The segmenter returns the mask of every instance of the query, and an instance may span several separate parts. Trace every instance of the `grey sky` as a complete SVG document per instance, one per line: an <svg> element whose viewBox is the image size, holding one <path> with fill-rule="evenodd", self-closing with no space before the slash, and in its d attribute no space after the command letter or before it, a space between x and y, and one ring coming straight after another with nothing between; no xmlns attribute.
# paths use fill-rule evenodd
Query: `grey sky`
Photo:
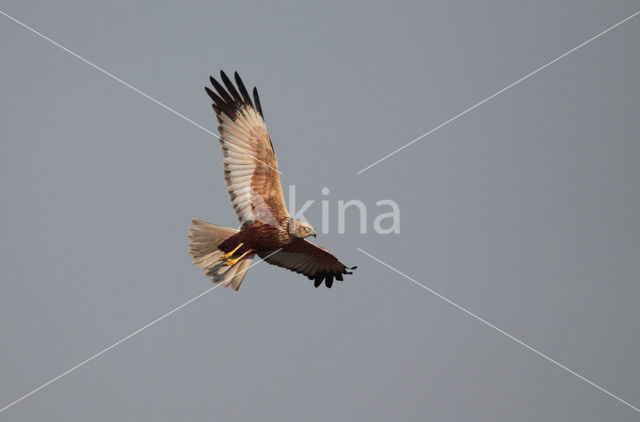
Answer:
<svg viewBox="0 0 640 422"><path fill-rule="evenodd" d="M333 231L316 239L358 272L330 289L314 289L306 278L262 263L251 269L239 293L219 288L0 415L1 420L99 421L122 420L440 420L444 421L637 420L638 414L356 251L360 247L637 406L640 402L639 278L640 274L639 175L640 22L636 18L358 177L355 172L638 10L637 1L450 2L408 3L230 3L30 2L3 1L0 8L212 131L217 126L202 86L220 69L239 71L248 86L257 84L285 186L295 184L299 203L316 198L306 218L318 228L321 220L320 199L329 199ZM230 226L237 224L221 176L219 141L1 16L0 117L4 135L0 147L0 271L3 293L0 297L0 408L212 286L187 256L187 228L192 217ZM400 235L359 234L356 219L348 220L347 234L336 234L337 200L359 199L374 211L376 200L391 198L401 207Z"/></svg>

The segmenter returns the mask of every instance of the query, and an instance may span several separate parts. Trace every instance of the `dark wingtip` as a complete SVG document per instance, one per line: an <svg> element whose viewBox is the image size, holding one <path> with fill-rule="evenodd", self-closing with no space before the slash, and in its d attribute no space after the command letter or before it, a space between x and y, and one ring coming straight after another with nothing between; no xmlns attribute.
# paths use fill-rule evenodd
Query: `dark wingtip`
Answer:
<svg viewBox="0 0 640 422"><path fill-rule="evenodd" d="M237 71L235 73L234 71L234 76L238 89L243 100L246 104L252 107L254 107L254 106L246 88L240 76Z"/></svg>
<svg viewBox="0 0 640 422"><path fill-rule="evenodd" d="M204 87L204 89L207 94L214 102L215 104L217 101L217 95L208 87Z"/></svg>
<svg viewBox="0 0 640 422"><path fill-rule="evenodd" d="M257 89L257 87L254 87L253 90L253 95L254 101L256 108L260 115L264 118L260 101Z"/></svg>
<svg viewBox="0 0 640 422"><path fill-rule="evenodd" d="M353 272L348 270L353 270L357 269L357 266L352 266L354 267L345 267L344 274L348 274L349 275L353 274Z"/></svg>

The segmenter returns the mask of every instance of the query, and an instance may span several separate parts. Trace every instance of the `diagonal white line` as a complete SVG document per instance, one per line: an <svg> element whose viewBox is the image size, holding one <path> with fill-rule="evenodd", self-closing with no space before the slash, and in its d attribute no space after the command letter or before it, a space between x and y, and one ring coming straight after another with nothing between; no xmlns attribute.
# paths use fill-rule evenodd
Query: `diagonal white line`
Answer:
<svg viewBox="0 0 640 422"><path fill-rule="evenodd" d="M546 355L531 346L508 333L456 303L430 288L412 278L360 248L355 248L360 252L395 272L410 281L419 286L472 317L489 327L512 340L550 362L587 383L623 404L640 413L640 409L617 396L607 390L567 367Z"/></svg>
<svg viewBox="0 0 640 422"><path fill-rule="evenodd" d="M563 54L519 79L460 113L423 134L406 144L360 170L355 175L359 175L374 166L387 159L445 126L490 100L515 86L544 69L574 52L631 19L640 13L640 10L603 31Z"/></svg>
<svg viewBox="0 0 640 422"><path fill-rule="evenodd" d="M0 409L0 413L8 409L29 397L53 383L95 359L129 339L135 336L150 327L183 308L222 285L226 279L220 281L214 286L199 294L186 302L140 328L87 359L64 372L16 400ZM244 272L264 261L266 259L282 249L279 249L254 263L244 270Z"/></svg>
<svg viewBox="0 0 640 422"><path fill-rule="evenodd" d="M85 63L123 85L153 102L198 128L215 137L221 141L226 143L260 163L281 174L281 172L268 164L251 155L248 151L222 138L213 132L192 120L163 103L138 89L97 65L65 47L15 18L0 10L1 14L26 29L42 38Z"/></svg>

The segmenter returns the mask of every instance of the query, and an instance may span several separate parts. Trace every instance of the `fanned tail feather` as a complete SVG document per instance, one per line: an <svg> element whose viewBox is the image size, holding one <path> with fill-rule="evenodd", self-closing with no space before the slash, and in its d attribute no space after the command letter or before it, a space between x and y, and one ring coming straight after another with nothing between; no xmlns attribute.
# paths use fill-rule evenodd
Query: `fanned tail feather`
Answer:
<svg viewBox="0 0 640 422"><path fill-rule="evenodd" d="M254 254L248 254L234 265L230 266L226 264L227 260L222 258L226 253L218 248L225 240L237 233L237 230L231 228L220 226L194 219L193 224L189 229L189 237L190 241L189 248L189 252L193 257L193 264L202 267L207 277L211 277L214 283L222 283L223 287L232 286L233 290L238 290L244 278L254 256Z"/></svg>

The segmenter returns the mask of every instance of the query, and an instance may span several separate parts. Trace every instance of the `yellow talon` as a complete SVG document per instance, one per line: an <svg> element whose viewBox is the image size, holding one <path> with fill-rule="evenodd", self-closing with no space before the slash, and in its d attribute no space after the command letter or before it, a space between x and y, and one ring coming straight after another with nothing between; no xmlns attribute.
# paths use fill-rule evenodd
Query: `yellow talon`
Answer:
<svg viewBox="0 0 640 422"><path fill-rule="evenodd" d="M244 245L244 243L240 243L236 246L235 250L234 248L231 252L225 254L222 258L223 260L227 259L233 255L236 251ZM231 265L233 265L232 263Z"/></svg>
<svg viewBox="0 0 640 422"><path fill-rule="evenodd" d="M246 255L250 252L252 251L250 250L246 250L242 255L235 259L229 260L227 260L225 264L228 266L232 266L234 265Z"/></svg>

